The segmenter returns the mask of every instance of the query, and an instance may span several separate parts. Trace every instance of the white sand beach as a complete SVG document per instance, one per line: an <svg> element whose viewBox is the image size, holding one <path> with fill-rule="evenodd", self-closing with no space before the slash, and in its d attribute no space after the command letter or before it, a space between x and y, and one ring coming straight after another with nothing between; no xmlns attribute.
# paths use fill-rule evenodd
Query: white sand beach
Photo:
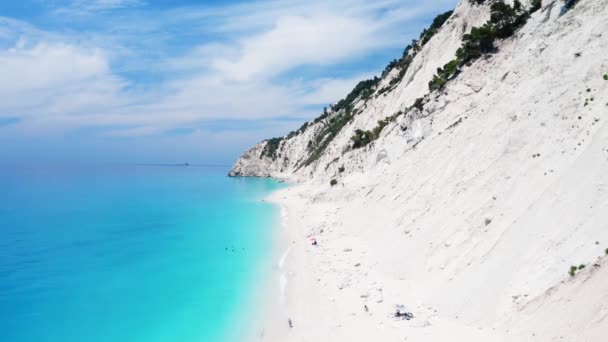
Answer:
<svg viewBox="0 0 608 342"><path fill-rule="evenodd" d="M398 224L400 214L388 207L374 205L375 200L339 202L307 198L311 190L306 186L295 186L276 193L273 197L288 213L284 229L283 254L278 271L288 280L284 293L279 292L279 306L273 306L264 321L263 335L257 335L263 341L451 341L601 341L608 328L608 264L601 248L591 238L587 245L589 258L576 260L588 266L574 277L567 275L568 262L558 262L560 266L548 275L534 270L553 268L550 245L539 249L535 256L517 254L517 249L530 250L521 239L522 232L509 232L490 226L496 222L485 225L485 217L475 228L498 239L484 243L473 236L464 237L464 232L423 228L433 221L434 212L413 222ZM392 315L398 302L415 316L410 320L397 319ZM565 235L552 244L568 244L569 238ZM529 244L542 243L529 237ZM311 236L319 242L317 246L312 245ZM293 328L288 328L288 318L292 320ZM602 232L603 241L608 241L608 236ZM535 264L522 261L535 260Z"/></svg>

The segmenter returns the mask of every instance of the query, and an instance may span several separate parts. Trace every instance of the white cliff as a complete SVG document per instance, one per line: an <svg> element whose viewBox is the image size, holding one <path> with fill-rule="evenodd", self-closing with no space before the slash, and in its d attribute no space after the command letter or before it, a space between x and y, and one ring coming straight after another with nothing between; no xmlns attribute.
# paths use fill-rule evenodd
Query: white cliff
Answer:
<svg viewBox="0 0 608 342"><path fill-rule="evenodd" d="M394 69L380 81L371 99L355 101L353 118L340 130L318 158L306 165L309 142L337 112L280 143L274 157L261 156L267 142L262 142L242 156L232 169L231 175L284 177L299 184L276 194L275 200L288 211L289 241L293 241L289 295L288 310L300 329L281 340L294 341L365 341L375 339L389 341L604 341L608 332L608 120L608 18L608 0L579 0L575 7L560 16L563 0L543 1L543 5L513 36L497 43L498 50L475 61L441 89L429 93L428 84L438 68L454 58L463 34L489 20L489 4L479 5L463 0L438 33L418 52L401 81L383 94L375 96L399 71ZM378 121L402 111L371 143L353 150L351 138L357 129L372 130ZM417 318L406 323L385 320L394 303L406 303ZM306 237L316 235L322 247L311 248ZM425 97L423 110L411 106L420 97ZM574 264L578 268L573 276L567 273ZM371 312L361 313L365 305Z"/></svg>

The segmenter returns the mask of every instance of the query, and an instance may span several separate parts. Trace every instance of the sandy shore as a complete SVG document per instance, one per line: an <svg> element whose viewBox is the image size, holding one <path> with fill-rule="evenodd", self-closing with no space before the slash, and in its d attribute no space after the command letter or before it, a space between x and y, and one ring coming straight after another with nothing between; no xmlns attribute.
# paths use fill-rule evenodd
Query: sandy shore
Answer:
<svg viewBox="0 0 608 342"><path fill-rule="evenodd" d="M498 302L488 301L476 295L484 286L493 287L495 283L489 279L471 276L468 281L453 282L463 270L447 270L430 265L439 257L453 258L447 242L437 247L450 252L439 251L430 244L436 254L429 253L429 243L420 241L420 247L414 250L409 240L397 240L405 232L388 229L394 222L391 208L384 207L380 200L377 207L358 196L341 200L343 194L327 197L311 184L293 186L274 193L269 200L281 207L281 221L278 229L277 256L260 317L256 317L255 338L247 340L266 341L466 341L552 341L551 337L559 327L570 324L584 326L590 321L593 328L586 331L586 336L599 336L608 325L608 311L594 310L593 306L602 305L595 294L608 282L608 273L603 268L607 261L598 258L596 267L591 267L575 278L565 280L546 290L530 288L530 296L506 296L512 303L502 316L484 317L479 313L502 309ZM413 320L399 320L392 317L396 304L403 304L414 316ZM581 316L573 321L566 313L570 310L578 310ZM603 317L590 317L586 312L604 312ZM311 238L318 240L318 246L312 245ZM410 262L421 263L422 270ZM293 323L293 328L288 327L289 318ZM589 295L580 295L587 288ZM409 260L408 255L419 254Z"/></svg>
<svg viewBox="0 0 608 342"><path fill-rule="evenodd" d="M266 341L367 341L380 338L386 341L403 341L410 337L449 338L457 329L460 337L487 338L489 334L445 323L445 329L425 329L431 325L429 319L435 315L435 309L416 303L414 294L404 295L400 290L401 281L374 271L375 264L369 243L362 237L342 229L344 223L339 221L340 205L327 202L315 203L308 196L312 188L306 185L298 185L273 193L269 200L281 207L281 218L278 247L279 251L275 272L269 285L270 292L262 324L258 326L256 340ZM409 321L394 318L392 314L397 303L405 304L408 311L415 311L416 318ZM312 245L312 239L316 239L319 245ZM293 324L293 329L288 326L289 318Z"/></svg>

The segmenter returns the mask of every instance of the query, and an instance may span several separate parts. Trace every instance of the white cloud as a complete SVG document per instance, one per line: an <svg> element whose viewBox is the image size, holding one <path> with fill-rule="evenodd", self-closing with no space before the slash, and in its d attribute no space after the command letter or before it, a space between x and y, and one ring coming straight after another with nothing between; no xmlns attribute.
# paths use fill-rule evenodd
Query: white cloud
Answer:
<svg viewBox="0 0 608 342"><path fill-rule="evenodd" d="M88 3L90 7L97 8L107 9L108 8L121 8L133 6L137 5L141 5L144 3L139 0L91 0L87 1L78 1L84 3Z"/></svg>
<svg viewBox="0 0 608 342"><path fill-rule="evenodd" d="M106 59L100 50L83 51L73 46L64 44L50 44L40 43L30 48L24 47L22 43L18 43L15 47L0 52L0 67L2 71L3 81L0 85L0 92L20 92L29 90L52 89L63 84L68 84L93 78L101 74L109 74L109 66Z"/></svg>
<svg viewBox="0 0 608 342"><path fill-rule="evenodd" d="M312 17L299 17L293 16L280 18L272 30L244 40L240 44L242 53L237 60L218 59L214 61L213 66L229 78L237 80L249 80L255 77L270 78L296 66L305 65L327 65L341 60L349 56L358 55L390 44L382 37L377 36L377 25L370 21L363 19L343 17L332 14L322 14Z"/></svg>
<svg viewBox="0 0 608 342"><path fill-rule="evenodd" d="M111 130L103 134L107 136L120 137L137 137L141 136L152 135L159 132L159 128L155 127L141 126L140 127L120 129L115 130Z"/></svg>
<svg viewBox="0 0 608 342"><path fill-rule="evenodd" d="M85 15L94 14L95 12L106 11L121 9L132 7L145 5L145 2L138 0L73 0L68 6L56 8L54 12L60 15Z"/></svg>
<svg viewBox="0 0 608 342"><path fill-rule="evenodd" d="M0 106L0 116L11 116L18 115L25 119L52 123L57 115L84 115L92 109L107 108L120 103L125 82L111 73L109 62L102 51L82 49L68 44L40 43L30 47L20 44L0 52L0 73L2 77L0 84L0 97L4 98Z"/></svg>
<svg viewBox="0 0 608 342"><path fill-rule="evenodd" d="M372 71L357 71L342 77L284 77L286 73L303 66L331 67L389 47L401 47L406 44L407 26L409 20L454 0L438 1L432 5L406 6L417 1L382 0L375 2L356 0L341 0L330 3L312 0L252 3L212 8L190 8L157 13L145 18L127 16L125 21L110 20L109 32L45 32L22 22L0 18L0 97L0 117L21 117L21 121L10 128L34 134L45 132L60 132L89 127L101 128L105 136L135 137L160 134L174 128L194 126L212 120L268 120L279 117L307 117L311 115L309 106L334 102L345 96L360 79L372 77ZM142 5L142 1L126 0L97 0L93 1L75 1L69 7L56 9L55 13L71 11L76 14L104 11ZM170 53L171 46L152 45L169 42L178 29L188 30L191 48L177 53ZM137 80L118 75L117 70L134 70L141 73L154 72L160 75L156 82L142 84ZM215 38L203 37L210 34Z"/></svg>

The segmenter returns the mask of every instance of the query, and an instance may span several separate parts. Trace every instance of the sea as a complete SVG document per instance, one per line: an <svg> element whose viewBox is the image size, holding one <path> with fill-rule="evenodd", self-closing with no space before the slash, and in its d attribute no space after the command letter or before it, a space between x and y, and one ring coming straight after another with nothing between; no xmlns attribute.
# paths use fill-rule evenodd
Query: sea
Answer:
<svg viewBox="0 0 608 342"><path fill-rule="evenodd" d="M141 342L232 342L247 326L248 317L257 315L254 302L260 295L274 257L274 238L278 220L278 208L264 200L271 192L285 186L271 179L229 178L227 167L153 165L11 165L0 167L0 340L7 342Z"/></svg>

